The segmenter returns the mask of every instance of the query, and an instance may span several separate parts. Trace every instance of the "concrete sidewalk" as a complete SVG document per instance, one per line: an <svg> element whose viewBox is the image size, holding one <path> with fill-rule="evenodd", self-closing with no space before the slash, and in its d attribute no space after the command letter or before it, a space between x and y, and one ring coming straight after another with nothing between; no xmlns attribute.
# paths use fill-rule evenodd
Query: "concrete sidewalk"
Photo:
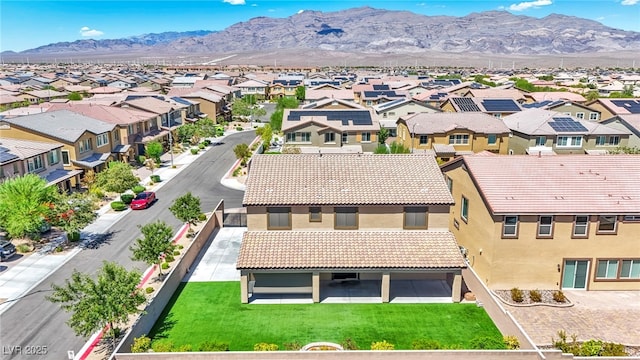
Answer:
<svg viewBox="0 0 640 360"><path fill-rule="evenodd" d="M22 297L28 295L28 292L42 282L50 275L80 252L83 247L90 246L91 242L108 232L109 228L131 211L130 209L119 212L112 212L110 204L106 204L97 211L98 216L96 220L81 231L81 241L78 247L63 253L39 254L35 252L0 274L0 299L5 299L0 305L0 314L7 310ZM174 154L173 161L175 168L170 167L171 154L162 154L163 166L155 170L153 174L159 175L162 181L149 187L151 171L145 168L135 169L134 173L141 179L141 184L148 186L149 190L156 191L202 155L204 150L195 155L187 151L180 154ZM236 181L227 181L229 187L241 190L244 188ZM231 131L223 136L213 139L213 141L220 141L236 131Z"/></svg>

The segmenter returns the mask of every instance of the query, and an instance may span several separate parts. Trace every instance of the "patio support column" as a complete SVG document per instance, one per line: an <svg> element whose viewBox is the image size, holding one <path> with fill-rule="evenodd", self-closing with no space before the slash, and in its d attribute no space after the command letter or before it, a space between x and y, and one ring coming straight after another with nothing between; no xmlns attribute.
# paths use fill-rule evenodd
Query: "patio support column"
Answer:
<svg viewBox="0 0 640 360"><path fill-rule="evenodd" d="M240 280L241 288L241 303L246 304L248 303L248 274L244 272L241 272L241 282Z"/></svg>
<svg viewBox="0 0 640 360"><path fill-rule="evenodd" d="M390 300L390 272L383 272L382 274L381 289L381 294L382 302L387 304Z"/></svg>
<svg viewBox="0 0 640 360"><path fill-rule="evenodd" d="M320 302L320 273L318 272L313 272L312 277L312 300L315 304Z"/></svg>
<svg viewBox="0 0 640 360"><path fill-rule="evenodd" d="M454 274L451 289L452 287L452 301L455 303L459 303L461 300L462 282L462 278L461 274Z"/></svg>

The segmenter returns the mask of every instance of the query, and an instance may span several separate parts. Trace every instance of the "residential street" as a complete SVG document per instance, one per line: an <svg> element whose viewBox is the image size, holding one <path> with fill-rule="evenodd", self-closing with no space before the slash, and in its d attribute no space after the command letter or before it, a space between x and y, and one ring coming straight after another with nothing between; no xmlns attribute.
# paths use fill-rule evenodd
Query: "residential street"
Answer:
<svg viewBox="0 0 640 360"><path fill-rule="evenodd" d="M148 209L129 213L111 228L106 241L97 249L84 250L50 276L0 316L1 359L68 359L68 351L77 352L84 344L87 339L75 335L65 322L69 318L69 314L61 310L58 304L51 303L44 298L51 292L51 284L63 284L75 269L85 273L93 273L101 266L103 261L114 261L130 269L135 267L142 272L148 267L145 263L131 261L129 247L140 234L138 226L162 219L176 230L182 225L168 209L174 199L189 191L201 199L201 207L204 212L209 211L223 198L225 202L225 208L241 207L243 192L224 187L219 183L222 177L237 160L232 149L238 143L250 143L255 137L254 130L226 136L220 145L214 146L161 188L157 192L158 201ZM46 347L46 354L40 355L28 354L26 350L31 348ZM20 345L23 354L17 354L9 349Z"/></svg>

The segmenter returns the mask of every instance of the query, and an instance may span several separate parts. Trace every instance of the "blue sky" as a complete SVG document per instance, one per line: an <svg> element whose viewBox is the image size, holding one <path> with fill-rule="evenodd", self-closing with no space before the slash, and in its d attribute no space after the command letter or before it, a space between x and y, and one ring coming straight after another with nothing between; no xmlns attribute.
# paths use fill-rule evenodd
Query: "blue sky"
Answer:
<svg viewBox="0 0 640 360"><path fill-rule="evenodd" d="M640 0L548 0L460 1L400 0L338 1L334 0L316 1L299 1L281 0L277 1L249 0L146 0L112 1L90 0L81 1L33 0L0 0L0 51L11 50L20 51L56 42L84 39L112 39L168 31L209 30L221 30L233 24L259 16L276 17L288 17L302 10L315 10L327 12L362 6L394 10L406 10L425 15L440 15L463 16L473 12L493 10L506 10L515 14L540 17L553 13L575 16L598 21L608 26L625 30L640 31Z"/></svg>

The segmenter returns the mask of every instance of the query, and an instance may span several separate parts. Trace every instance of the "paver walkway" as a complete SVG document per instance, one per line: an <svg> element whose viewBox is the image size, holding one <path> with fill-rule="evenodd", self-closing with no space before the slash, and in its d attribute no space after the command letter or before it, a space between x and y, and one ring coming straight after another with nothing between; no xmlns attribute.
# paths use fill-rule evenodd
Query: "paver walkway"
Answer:
<svg viewBox="0 0 640 360"><path fill-rule="evenodd" d="M566 295L575 305L567 308L558 308L542 306L526 307L505 306L513 315L537 345L550 345L553 338L558 338L557 334L558 330L565 330L568 335L574 334L578 336L578 341L597 339L632 346L640 346L640 295L640 291L564 291Z"/></svg>

